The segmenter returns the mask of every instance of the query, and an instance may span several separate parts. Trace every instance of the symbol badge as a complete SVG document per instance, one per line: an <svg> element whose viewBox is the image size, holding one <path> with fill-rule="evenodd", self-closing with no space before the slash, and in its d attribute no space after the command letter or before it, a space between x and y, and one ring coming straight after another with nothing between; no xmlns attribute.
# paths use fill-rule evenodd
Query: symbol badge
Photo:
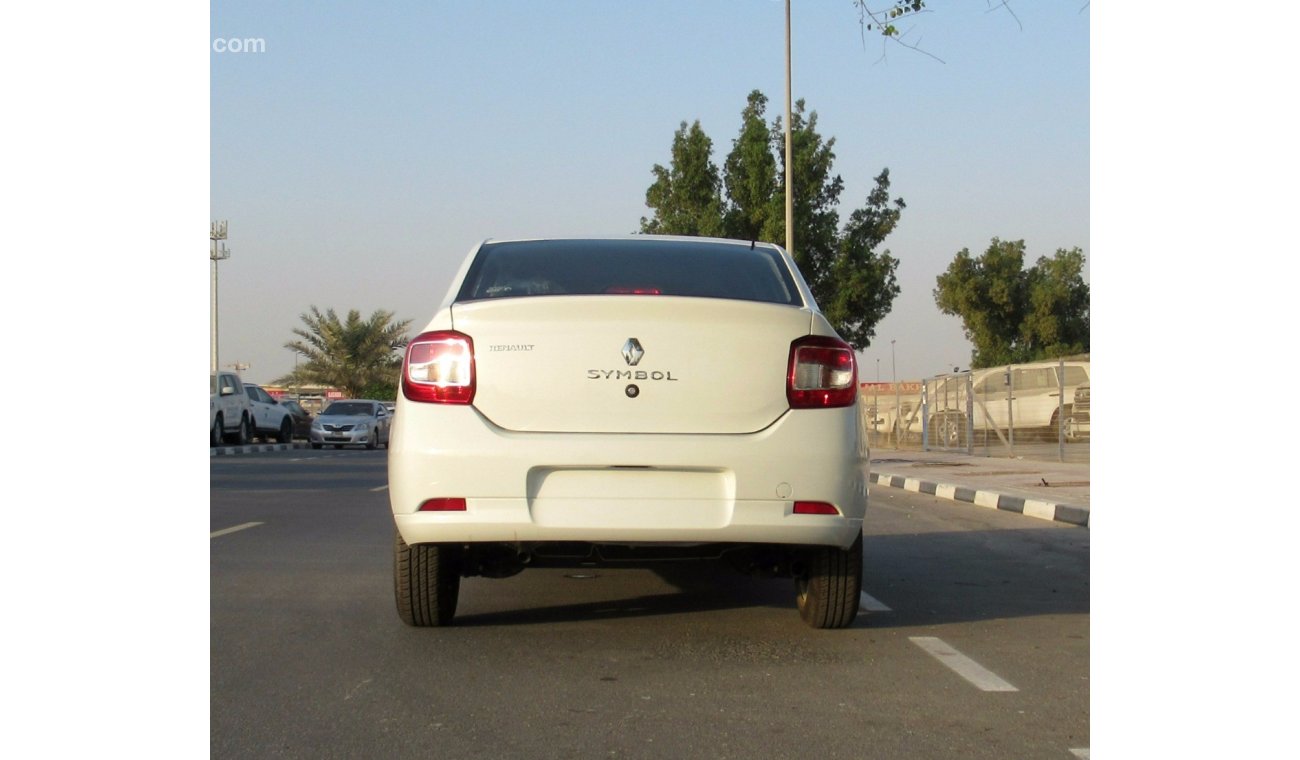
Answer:
<svg viewBox="0 0 1300 760"><path fill-rule="evenodd" d="M636 338L629 338L622 348L622 354L629 366L636 366L644 354L644 349Z"/></svg>

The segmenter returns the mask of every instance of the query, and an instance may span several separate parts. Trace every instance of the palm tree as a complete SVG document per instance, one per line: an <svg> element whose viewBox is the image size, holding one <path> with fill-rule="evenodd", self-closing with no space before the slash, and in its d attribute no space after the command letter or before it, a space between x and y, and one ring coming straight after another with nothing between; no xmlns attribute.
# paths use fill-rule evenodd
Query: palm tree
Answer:
<svg viewBox="0 0 1300 760"><path fill-rule="evenodd" d="M332 308L322 313L313 304L308 312L300 316L306 327L292 330L299 339L286 342L283 347L304 356L305 362L297 366L293 372L274 381L283 385L317 385L336 388L353 398L381 395L394 395L401 365L400 352L409 341L406 332L411 320L393 322L393 312L377 310L367 320L363 320L358 310L350 310L342 322Z"/></svg>

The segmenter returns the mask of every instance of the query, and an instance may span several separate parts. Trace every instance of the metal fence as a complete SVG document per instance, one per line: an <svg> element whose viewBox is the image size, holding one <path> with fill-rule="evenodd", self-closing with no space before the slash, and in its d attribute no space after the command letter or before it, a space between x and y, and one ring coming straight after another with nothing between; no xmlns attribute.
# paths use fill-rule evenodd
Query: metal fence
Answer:
<svg viewBox="0 0 1300 760"><path fill-rule="evenodd" d="M869 442L874 449L949 451L972 455L1085 462L1089 459L1090 423L1090 363L1087 355L1040 362L938 375L919 382L861 384Z"/></svg>

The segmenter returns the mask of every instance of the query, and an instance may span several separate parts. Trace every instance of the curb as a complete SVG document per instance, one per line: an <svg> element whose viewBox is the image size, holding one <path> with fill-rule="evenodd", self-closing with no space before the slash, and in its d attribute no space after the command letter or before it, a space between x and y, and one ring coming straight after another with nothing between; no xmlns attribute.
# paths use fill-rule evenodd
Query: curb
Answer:
<svg viewBox="0 0 1300 760"><path fill-rule="evenodd" d="M883 473L871 472L868 479L871 483L968 503L987 508L1014 512L1041 519L1087 527L1089 522L1090 510L1086 508L999 493L995 491L974 489L970 487L939 483Z"/></svg>
<svg viewBox="0 0 1300 760"><path fill-rule="evenodd" d="M309 448L309 444L301 441L289 444L253 444L241 446L228 446L210 447L211 456L233 455L264 452L284 451Z"/></svg>

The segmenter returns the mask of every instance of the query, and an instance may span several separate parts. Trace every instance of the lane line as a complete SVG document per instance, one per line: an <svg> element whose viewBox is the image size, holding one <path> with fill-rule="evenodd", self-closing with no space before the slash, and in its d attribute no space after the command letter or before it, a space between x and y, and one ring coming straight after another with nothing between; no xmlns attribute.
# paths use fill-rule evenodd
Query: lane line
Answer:
<svg viewBox="0 0 1300 760"><path fill-rule="evenodd" d="M1070 749L1069 751L1074 755L1082 760L1089 760L1090 754L1090 748L1081 748L1079 749Z"/></svg>
<svg viewBox="0 0 1300 760"><path fill-rule="evenodd" d="M214 538L251 528L265 524L261 522L248 522L240 525L212 532L209 538Z"/></svg>
<svg viewBox="0 0 1300 760"><path fill-rule="evenodd" d="M909 637L911 641L949 668L983 691L1002 692L1016 692L1018 689L939 639L934 637Z"/></svg>
<svg viewBox="0 0 1300 760"><path fill-rule="evenodd" d="M386 483L385 485L375 488L370 489L370 492L375 493L384 491L388 489L388 485Z"/></svg>
<svg viewBox="0 0 1300 760"><path fill-rule="evenodd" d="M875 612L891 612L892 609L863 591L860 594L860 611Z"/></svg>

